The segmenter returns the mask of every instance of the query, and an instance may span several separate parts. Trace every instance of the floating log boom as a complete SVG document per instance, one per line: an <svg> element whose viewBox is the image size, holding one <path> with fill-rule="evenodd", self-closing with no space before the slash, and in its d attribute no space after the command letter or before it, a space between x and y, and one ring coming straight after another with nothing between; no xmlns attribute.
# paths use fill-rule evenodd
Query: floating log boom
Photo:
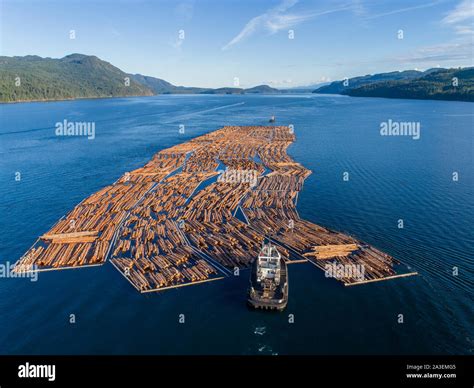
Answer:
<svg viewBox="0 0 474 388"><path fill-rule="evenodd" d="M394 258L350 236L326 228L300 218L296 208L297 199L305 180L312 172L287 155L287 148L296 140L293 131L287 126L227 126L218 130L156 153L148 163L142 167L126 173L114 183L89 196L62 218L27 251L15 265L17 271L75 268L104 264L109 259L116 269L140 292L158 291L193 284L200 284L228 276L236 268L249 267L259 252L263 241L268 236L276 245L284 263L310 262L326 272L329 265L338 269L355 268L364 270L335 278L348 286L409 276L416 273L397 275L393 265L398 263Z"/></svg>

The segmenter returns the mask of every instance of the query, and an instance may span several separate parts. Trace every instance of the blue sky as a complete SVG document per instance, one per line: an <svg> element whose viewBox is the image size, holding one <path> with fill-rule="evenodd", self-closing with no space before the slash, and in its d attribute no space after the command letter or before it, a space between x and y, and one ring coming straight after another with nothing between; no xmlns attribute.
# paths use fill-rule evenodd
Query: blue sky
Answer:
<svg viewBox="0 0 474 388"><path fill-rule="evenodd" d="M265 83L277 87L293 87L377 72L418 68L472 66L474 29L473 24L474 12L472 0L398 1L368 0L322 0L318 1L274 0L93 1L89 0L75 1L38 1L0 0L1 4L1 55L35 55L58 58L74 52L95 55L128 72L155 76L179 85L212 87L233 86L235 76L239 79L240 86L247 87ZM70 39L70 30L75 30L76 38ZM400 29L404 39L398 39Z"/></svg>

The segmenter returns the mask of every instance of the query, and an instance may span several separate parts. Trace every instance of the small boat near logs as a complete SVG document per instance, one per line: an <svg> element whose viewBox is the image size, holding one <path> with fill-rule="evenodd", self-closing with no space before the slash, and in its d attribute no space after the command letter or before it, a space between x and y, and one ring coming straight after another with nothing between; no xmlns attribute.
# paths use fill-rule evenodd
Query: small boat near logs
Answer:
<svg viewBox="0 0 474 388"><path fill-rule="evenodd" d="M286 307L288 300L288 276L287 265L274 245L269 243L263 245L260 253L253 264L250 277L250 285L248 295L248 304L257 309L265 309L282 311Z"/></svg>

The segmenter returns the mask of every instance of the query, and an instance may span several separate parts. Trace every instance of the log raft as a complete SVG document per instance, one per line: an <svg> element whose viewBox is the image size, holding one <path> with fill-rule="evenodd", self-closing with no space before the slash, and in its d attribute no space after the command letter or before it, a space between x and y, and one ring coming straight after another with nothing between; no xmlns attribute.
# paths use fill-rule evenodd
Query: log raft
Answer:
<svg viewBox="0 0 474 388"><path fill-rule="evenodd" d="M145 166L126 173L114 183L89 196L59 221L29 249L15 265L17 271L77 268L104 264L108 259L139 292L159 291L191 284L199 284L229 276L229 271L223 269L247 268L257 255L266 236L278 245L284 259L289 263L310 262L322 270L356 268L363 269L363 274L351 272L350 276L334 277L345 285L354 285L406 276L396 274L394 267L398 262L392 257L352 237L326 228L300 218L296 209L296 202L305 180L312 172L287 155L287 149L295 139L294 131L284 126L227 126L218 130L156 153Z"/></svg>

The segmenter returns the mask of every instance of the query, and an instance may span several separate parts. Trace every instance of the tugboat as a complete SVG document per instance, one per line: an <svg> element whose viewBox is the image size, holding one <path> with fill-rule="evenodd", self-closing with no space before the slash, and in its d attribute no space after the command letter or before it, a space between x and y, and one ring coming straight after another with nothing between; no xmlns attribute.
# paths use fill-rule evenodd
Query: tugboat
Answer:
<svg viewBox="0 0 474 388"><path fill-rule="evenodd" d="M270 121L269 119L269 123L274 123L276 121L275 116L271 116Z"/></svg>
<svg viewBox="0 0 474 388"><path fill-rule="evenodd" d="M250 278L250 285L248 293L248 304L252 307L258 309L266 309L282 311L286 307L288 300L288 276L287 265L274 245L270 243L263 245L258 257L253 263Z"/></svg>

